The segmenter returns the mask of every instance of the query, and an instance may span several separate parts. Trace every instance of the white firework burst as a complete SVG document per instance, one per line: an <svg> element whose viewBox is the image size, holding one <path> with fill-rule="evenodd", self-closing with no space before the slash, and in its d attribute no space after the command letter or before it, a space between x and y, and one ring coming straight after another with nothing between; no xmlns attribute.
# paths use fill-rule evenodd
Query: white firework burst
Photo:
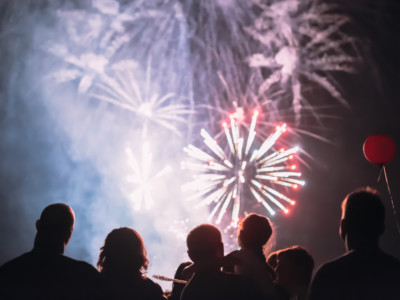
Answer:
<svg viewBox="0 0 400 300"><path fill-rule="evenodd" d="M134 74L140 71L130 67L125 62L121 62L113 67L114 71L112 76L103 76L102 81L96 84L95 89L91 92L91 96L99 100L105 101L121 108L132 112L143 119L143 133L146 134L148 122L152 122L162 126L170 130L179 135L181 135L175 123L185 123L187 120L186 116L194 112L190 108L190 101L186 101L172 93L167 93L160 96L151 79L151 59L149 59L146 75L141 77L141 81L137 80L138 76Z"/></svg>
<svg viewBox="0 0 400 300"><path fill-rule="evenodd" d="M202 199L198 205L214 206L208 218L212 220L216 216L215 222L219 224L230 206L232 209L231 217L233 227L238 223L241 209L251 197L263 206L272 215L276 214L275 207L287 213L289 211L286 205L294 205L296 202L277 190L278 186L290 187L295 189L300 185L305 185L304 181L300 179L302 173L295 171L296 166L289 163L293 158L299 147L276 151L272 150L276 142L287 129L285 124L276 127L276 131L263 141L259 147L255 147L256 132L255 130L259 111L254 111L246 140L241 135L241 128L238 123L236 114L230 115L230 125L223 123L228 148L226 152L209 134L206 130L202 129L201 133L205 144L212 153L208 153L191 144L183 150L200 162L182 162L182 167L197 172L193 180L183 186L183 190L195 193L189 199Z"/></svg>
<svg viewBox="0 0 400 300"><path fill-rule="evenodd" d="M307 100L302 96L300 77L302 76L322 87L329 92L331 96L343 104L348 105L340 91L340 87L332 77L331 72L338 72L355 73L357 64L361 61L357 46L357 40L344 32L343 27L350 22L349 18L335 11L335 6L328 4L321 4L311 0L307 1L289 0L277 1L269 5L260 0L252 1L261 11L253 26L246 28L247 32L264 46L264 52L252 54L249 59L249 65L254 68L266 68L270 73L259 87L260 96L275 83L279 83L286 89L291 89L293 107L298 119L303 101Z"/></svg>
<svg viewBox="0 0 400 300"><path fill-rule="evenodd" d="M65 32L62 42L52 41L45 46L45 50L63 60L67 64L64 68L51 74L51 77L59 83L75 80L79 80L78 92L82 94L89 90L97 77L103 75L106 69L110 65L110 61L121 47L130 41L130 35L126 32L125 23L134 21L134 18L128 14L119 12L119 6L117 1L108 1L108 3L101 3L105 1L93 1L93 10L59 10L56 15L61 30Z"/></svg>
<svg viewBox="0 0 400 300"><path fill-rule="evenodd" d="M142 145L141 161L139 161L134 155L131 149L127 147L126 151L128 158L128 164L133 171L132 175L127 176L126 180L137 188L131 193L130 198L133 204L133 208L136 210L140 210L143 206L147 209L151 209L154 205L154 200L150 192L156 187L157 180L172 172L171 166L166 166L162 169L159 169L154 172L152 165L153 155L152 155L150 146L146 141Z"/></svg>

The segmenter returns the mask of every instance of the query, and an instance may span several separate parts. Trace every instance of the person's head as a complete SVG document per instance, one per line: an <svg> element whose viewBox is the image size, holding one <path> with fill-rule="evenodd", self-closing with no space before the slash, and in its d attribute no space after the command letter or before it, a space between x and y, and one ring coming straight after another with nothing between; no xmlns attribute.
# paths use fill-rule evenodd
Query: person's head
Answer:
<svg viewBox="0 0 400 300"><path fill-rule="evenodd" d="M188 249L188 254L191 260L196 264L200 264L212 261L218 258L223 257L224 251L221 233L217 227L207 224L203 224L196 227L190 231L188 235L186 240Z"/></svg>
<svg viewBox="0 0 400 300"><path fill-rule="evenodd" d="M262 247L267 243L270 238L272 234L272 229L271 225L269 221L266 217L256 214L252 213L245 217L245 219L240 223L239 227L238 236L238 240L239 246L243 249L258 249L262 250Z"/></svg>
<svg viewBox="0 0 400 300"><path fill-rule="evenodd" d="M276 251L271 253L270 253L268 257L267 258L267 263L274 269L276 269L277 265L277 261L278 253L280 251Z"/></svg>
<svg viewBox="0 0 400 300"><path fill-rule="evenodd" d="M277 256L277 265L276 270L277 280L280 285L287 289L289 293L293 294L297 293L301 289L307 289L310 283L314 266L314 261L310 253L305 249L299 246L295 246L289 248L278 251Z"/></svg>
<svg viewBox="0 0 400 300"><path fill-rule="evenodd" d="M58 204L53 204L46 207L41 214L40 218L36 222L37 236L35 242L36 246L45 247L54 247L58 248L63 251L65 247L69 241L73 231L75 218L73 210L67 205L62 203L56 203Z"/></svg>
<svg viewBox="0 0 400 300"><path fill-rule="evenodd" d="M379 238L385 230L385 210L382 202L376 190L368 187L366 188L360 189L348 194L342 203L342 215L340 229L340 234L346 244L346 247L350 250L361 245L365 246L369 244L377 244Z"/></svg>
<svg viewBox="0 0 400 300"><path fill-rule="evenodd" d="M107 276L115 277L136 276L141 276L146 269L147 271L148 261L146 250L141 236L133 229L126 227L122 227L111 231L107 236L105 240L104 245L101 249L97 264L99 271Z"/></svg>

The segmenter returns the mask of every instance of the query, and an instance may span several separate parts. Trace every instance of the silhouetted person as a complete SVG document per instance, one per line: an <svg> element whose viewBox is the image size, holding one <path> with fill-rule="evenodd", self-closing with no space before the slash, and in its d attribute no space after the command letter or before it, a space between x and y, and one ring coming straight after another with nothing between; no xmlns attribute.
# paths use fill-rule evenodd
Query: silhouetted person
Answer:
<svg viewBox="0 0 400 300"><path fill-rule="evenodd" d="M368 188L348 194L342 204L342 217L340 227L340 233L345 243L348 253L337 259L322 266L316 274L311 287L310 300L350 299L355 300L400 299L400 261L393 257L381 251L379 247L379 238L384 231L384 207L375 190Z"/></svg>
<svg viewBox="0 0 400 300"><path fill-rule="evenodd" d="M272 234L272 228L268 219L263 216L255 214L250 214L239 224L238 237L238 243L241 249L232 252L226 256L224 270L245 276L254 280L263 292L265 296L272 297L274 293L273 282L275 275L274 271L267 262L263 250L264 246L266 245Z"/></svg>
<svg viewBox="0 0 400 300"><path fill-rule="evenodd" d="M295 246L290 248L284 249L277 252L277 263L276 272L278 285L286 291L289 297L289 299L304 300L308 299L308 292L314 266L314 260L307 250L299 246Z"/></svg>
<svg viewBox="0 0 400 300"><path fill-rule="evenodd" d="M100 275L95 268L85 262L75 260L63 255L65 247L69 241L74 227L74 213L70 207L61 203L47 206L43 211L39 220L36 221L37 232L33 250L18 257L4 264L0 269L0 299L100 299L102 294L101 288L102 284Z"/></svg>
<svg viewBox="0 0 400 300"><path fill-rule="evenodd" d="M168 300L180 300L181 295L183 290L185 286L185 284L179 283L174 282L172 288L171 294L168 298ZM186 280L190 280L191 275L188 277L183 274L184 269L193 264L190 262L182 262L178 267L175 274L174 279Z"/></svg>
<svg viewBox="0 0 400 300"><path fill-rule="evenodd" d="M267 263L275 270L277 266L277 256L279 251L275 251L275 252L270 253L268 257L267 258Z"/></svg>
<svg viewBox="0 0 400 300"><path fill-rule="evenodd" d="M127 299L150 300L166 299L160 286L142 274L147 270L148 264L148 260L146 250L141 236L134 230L130 228L124 227L112 230L106 238L104 245L101 249L97 265L101 273L104 277L107 283L108 295L110 299Z"/></svg>
<svg viewBox="0 0 400 300"><path fill-rule="evenodd" d="M229 300L250 299L261 299L261 295L256 286L251 280L239 275L225 273L220 270L221 263L224 253L224 249L220 232L216 227L207 224L203 224L191 230L187 237L188 254L195 266L195 272L194 274L182 292L181 300L217 300L225 299Z"/></svg>

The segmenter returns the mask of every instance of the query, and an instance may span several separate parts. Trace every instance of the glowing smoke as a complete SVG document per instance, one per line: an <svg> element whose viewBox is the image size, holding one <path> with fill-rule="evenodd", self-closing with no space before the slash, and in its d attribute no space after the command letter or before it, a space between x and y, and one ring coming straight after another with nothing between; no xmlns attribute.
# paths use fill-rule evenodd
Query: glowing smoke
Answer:
<svg viewBox="0 0 400 300"><path fill-rule="evenodd" d="M33 224L43 207L52 202L68 202L74 209L78 217L75 232L66 253L95 263L99 249L107 233L115 227L133 226L143 237L148 248L152 269L148 272L171 276L185 254L184 238L187 230L207 220L208 212L204 207L194 210L181 194L180 187L186 181L178 162L184 159L183 146L196 141L195 129L200 125L209 129L219 127L218 120L232 109L276 105L290 91L290 107L298 116L302 111L300 75L307 76L329 91L333 96L344 102L331 78L322 76L319 72L343 71L350 72L357 57L343 50L342 45L352 43L339 27L348 19L333 15L315 28L307 27L307 20L327 12L320 7L303 16L297 12L295 22L291 17L292 10L297 10L296 1L278 1L270 6L238 0L126 1L104 0L82 1L63 1L13 0L1 4L0 55L2 61L0 119L1 183L2 211L6 212L1 224L5 231L19 238L4 237L9 243L2 254L5 260L30 247L34 233ZM142 157L144 141L151 143L152 168L145 170L155 176L168 164L172 173L157 180L155 187L141 186L152 198L138 196L155 204L151 207L136 211L131 196L143 178L150 179L154 176L140 176L132 170L132 157ZM317 41L299 44L299 34L316 37ZM265 41L260 31L265 29L273 35ZM125 178L133 174L136 179L131 182ZM127 157L126 148L132 149L132 156ZM270 19L271 10L278 19ZM296 34L293 27L303 30ZM329 26L338 20L339 25ZM261 7L256 14L255 6Z"/></svg>

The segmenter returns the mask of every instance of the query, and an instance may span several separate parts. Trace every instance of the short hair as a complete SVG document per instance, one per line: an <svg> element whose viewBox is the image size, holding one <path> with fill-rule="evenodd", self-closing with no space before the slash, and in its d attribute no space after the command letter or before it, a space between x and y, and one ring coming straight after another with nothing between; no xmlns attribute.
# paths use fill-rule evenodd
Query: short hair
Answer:
<svg viewBox="0 0 400 300"><path fill-rule="evenodd" d="M39 220L38 227L38 233L45 235L50 236L54 239L65 241L68 241L72 233L74 225L75 219L74 213L71 207L63 203L58 203L47 206L42 212Z"/></svg>
<svg viewBox="0 0 400 300"><path fill-rule="evenodd" d="M385 212L385 208L376 190L369 187L359 189L347 195L342 204L342 219L346 221L347 230L352 232L358 236L377 238L384 232Z"/></svg>
<svg viewBox="0 0 400 300"><path fill-rule="evenodd" d="M194 262L200 259L206 259L216 257L220 248L222 244L222 238L221 233L218 228L209 224L202 224L192 229L189 233L186 240L188 249L189 255Z"/></svg>
<svg viewBox="0 0 400 300"><path fill-rule="evenodd" d="M122 227L111 231L107 236L105 240L104 245L101 249L97 264L99 271L107 275L114 276L125 274L133 274L140 275L144 273L148 266L149 260L148 262L147 253L142 238L135 230L127 227Z"/></svg>
<svg viewBox="0 0 400 300"><path fill-rule="evenodd" d="M309 252L304 248L300 246L295 246L278 251L277 254L278 261L284 256L290 263L292 267L292 270L298 274L298 280L308 285L310 283L315 263L313 258Z"/></svg>
<svg viewBox="0 0 400 300"><path fill-rule="evenodd" d="M264 216L252 213L245 217L245 219L240 223L238 233L238 241L239 245L243 248L250 248L252 249L257 248L261 248L267 243L270 238L272 234L272 228L269 220Z"/></svg>

